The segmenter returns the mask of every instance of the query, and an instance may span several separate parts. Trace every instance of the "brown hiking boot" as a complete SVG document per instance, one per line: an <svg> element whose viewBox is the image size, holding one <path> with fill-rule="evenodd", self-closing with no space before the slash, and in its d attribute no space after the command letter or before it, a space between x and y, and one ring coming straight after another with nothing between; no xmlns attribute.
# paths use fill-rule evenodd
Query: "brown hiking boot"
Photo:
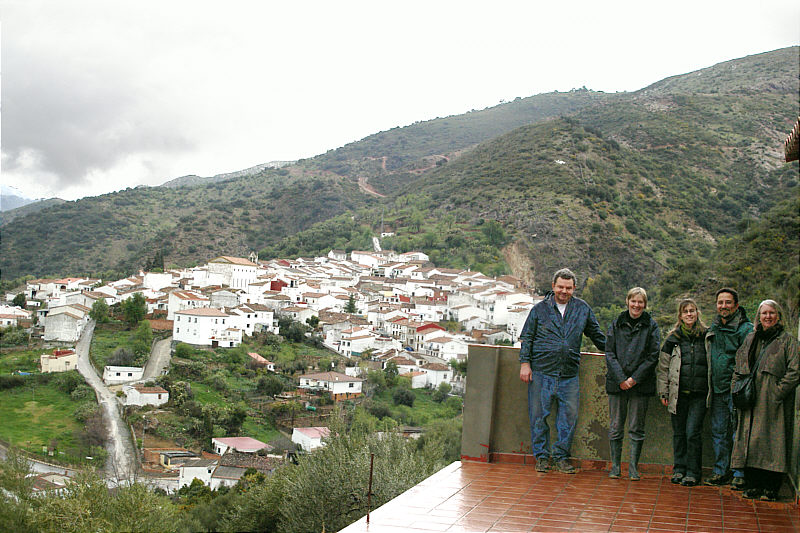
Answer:
<svg viewBox="0 0 800 533"><path fill-rule="evenodd" d="M555 469L562 473L569 474L576 474L577 470L569 461L568 459L564 458L558 461L555 465Z"/></svg>
<svg viewBox="0 0 800 533"><path fill-rule="evenodd" d="M535 467L536 471L539 472L545 473L549 471L551 467L551 463L549 457L545 456L542 456L538 458L537 457Z"/></svg>

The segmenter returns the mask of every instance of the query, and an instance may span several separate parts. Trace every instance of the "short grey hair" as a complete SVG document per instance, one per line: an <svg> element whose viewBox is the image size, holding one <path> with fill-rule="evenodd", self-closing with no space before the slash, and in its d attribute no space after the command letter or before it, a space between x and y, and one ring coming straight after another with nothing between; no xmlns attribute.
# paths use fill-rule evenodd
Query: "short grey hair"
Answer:
<svg viewBox="0 0 800 533"><path fill-rule="evenodd" d="M552 285L554 285L559 278L564 279L569 279L573 280L574 287L577 287L577 278L575 274L571 270L567 268L563 268L555 272L552 279Z"/></svg>
<svg viewBox="0 0 800 533"><path fill-rule="evenodd" d="M767 299L760 303L756 311L755 324L757 326L761 324L760 319L760 315L762 307L766 305L772 307L776 312L778 316L777 324L783 325L783 318L784 314L782 308L775 300Z"/></svg>

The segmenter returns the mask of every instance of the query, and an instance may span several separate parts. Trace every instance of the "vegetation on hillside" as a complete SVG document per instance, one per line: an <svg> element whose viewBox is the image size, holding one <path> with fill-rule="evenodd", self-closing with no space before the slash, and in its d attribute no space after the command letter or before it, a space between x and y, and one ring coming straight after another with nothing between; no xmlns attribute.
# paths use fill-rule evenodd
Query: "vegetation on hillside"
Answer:
<svg viewBox="0 0 800 533"><path fill-rule="evenodd" d="M370 168L384 167L388 171L400 170L409 165L418 166L416 162L432 156L442 157L485 141L521 126L572 113L587 106L612 99L616 96L584 89L567 92L546 93L515 100L482 110L474 110L464 114L419 122L406 127L397 127L370 136L312 159L310 163L341 175L355 175Z"/></svg>
<svg viewBox="0 0 800 533"><path fill-rule="evenodd" d="M132 331L124 329L120 323L99 324L95 327L90 348L90 361L101 376L106 365L122 366L142 366L149 357L153 338L153 334L148 321L143 320L136 329Z"/></svg>
<svg viewBox="0 0 800 533"><path fill-rule="evenodd" d="M581 90L520 99L488 109L389 130L290 167L210 185L172 189L136 189L65 204L16 220L5 228L0 262L5 276L115 272L126 275L161 251L168 265L198 263L220 254L241 255L260 249L262 257L322 254L331 248L369 249L371 236L383 229L395 232L383 248L426 250L437 265L477 269L489 274L513 273L545 291L551 271L566 264L579 272L581 289L602 278L591 296L606 301L635 284L657 291L663 273L717 256L720 244L743 237L742 221L758 221L783 198L798 196L797 166L782 163L780 148L797 114L798 46L722 63L703 70L663 80L635 93L604 94ZM355 183L364 179L386 196L379 199L363 193ZM744 268L764 272L763 255L752 254ZM764 281L758 291L773 291L772 281ZM788 256L781 270L789 271L795 263ZM509 265L509 253L521 260Z"/></svg>
<svg viewBox="0 0 800 533"><path fill-rule="evenodd" d="M583 287L602 279L588 294L607 306L620 305L614 298L632 285L644 285L657 295L661 275L687 262L714 257L719 242L740 238L743 221L757 220L782 198L798 196L797 166L782 163L778 150L796 112L797 47L721 64L693 74L671 78L632 95L618 95L559 119L523 127L483 144L450 161L440 159L422 174L399 169L382 204L339 217L348 224L331 223L315 226L266 250L276 255L324 253L326 240L345 250L363 248L367 234L386 229L397 234L383 241L384 248L425 250L437 265L478 269L490 274L507 273L502 244L511 243L528 258L533 272L512 271L516 276L534 279L541 290L546 290L552 270L567 264L580 273ZM359 162L354 155L354 172L370 174L370 183L389 179L378 156L394 149L388 135L370 137L370 153ZM483 239L482 223L498 224L504 233L500 239ZM783 257L782 270L797 264L796 255ZM749 269L758 268L759 255L751 255Z"/></svg>
<svg viewBox="0 0 800 533"><path fill-rule="evenodd" d="M738 233L722 241L714 254L707 257L690 257L677 262L674 268L665 274L660 283L660 297L673 307L678 298L691 294L695 296L706 309L713 309L714 296L717 289L723 286L733 286L740 292L741 302L752 318L758 304L765 299L774 299L784 306L786 322L792 330L797 328L800 305L800 225L800 199L796 194L778 203L758 220L746 218L737 225Z"/></svg>
<svg viewBox="0 0 800 533"><path fill-rule="evenodd" d="M69 485L63 497L51 495L33 496L27 478L27 464L14 453L0 465L0 487L12 492L0 491L0 521L14 531L61 531L68 532L129 530L158 532L209 531L257 531L274 532L337 531L368 512L368 483L370 471L370 457L374 454L372 509L377 508L435 472L445 465L442 455L444 432L421 441L406 440L396 434L370 434L339 419L331 424L331 435L325 447L299 459L299 465L287 464L268 476L256 472L245 475L234 488L212 491L201 483L194 483L172 496L150 490L138 483L109 491L103 480L93 477L79 478Z"/></svg>
<svg viewBox="0 0 800 533"><path fill-rule="evenodd" d="M159 252L166 258L167 265L191 266L221 255L247 256L250 252L345 211L365 205L370 199L359 192L356 184L333 176L293 174L283 170L265 170L260 175L189 188L137 188L61 204L14 220L3 228L3 238L0 244L0 265L5 279L30 274L38 277L59 275L64 272L111 277L124 277L142 266Z"/></svg>

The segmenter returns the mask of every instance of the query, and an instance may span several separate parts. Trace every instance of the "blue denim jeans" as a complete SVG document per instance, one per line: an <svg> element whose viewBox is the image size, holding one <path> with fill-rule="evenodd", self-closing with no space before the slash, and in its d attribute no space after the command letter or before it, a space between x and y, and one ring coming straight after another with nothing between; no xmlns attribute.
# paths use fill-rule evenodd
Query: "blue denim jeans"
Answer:
<svg viewBox="0 0 800 533"><path fill-rule="evenodd" d="M569 458L571 445L577 424L579 401L579 377L563 378L547 375L534 371L532 375L532 380L528 385L529 416L531 431L532 450L535 457L550 457L554 460ZM557 403L558 409L556 420L557 440L554 444L551 452L550 439L550 430L547 420L554 399Z"/></svg>
<svg viewBox="0 0 800 533"><path fill-rule="evenodd" d="M692 393L690 394L679 394L677 405L676 414L671 415L671 419L673 434L673 444L674 462L673 471L682 473L700 480L702 472L702 435L703 421L706 411L706 393Z"/></svg>
<svg viewBox="0 0 800 533"><path fill-rule="evenodd" d="M734 431L736 426L736 420L730 392L723 393L712 393L711 410L710 408L712 445L715 457L715 462L713 469L713 474L726 475L729 471ZM734 470L732 474L736 477L743 477L744 473L740 470Z"/></svg>

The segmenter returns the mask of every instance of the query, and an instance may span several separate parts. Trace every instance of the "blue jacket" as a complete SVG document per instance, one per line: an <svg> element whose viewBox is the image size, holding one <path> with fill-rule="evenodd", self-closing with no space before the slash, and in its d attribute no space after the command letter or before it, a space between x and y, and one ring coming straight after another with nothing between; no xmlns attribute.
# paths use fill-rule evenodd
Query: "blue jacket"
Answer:
<svg viewBox="0 0 800 533"><path fill-rule="evenodd" d="M576 297L572 297L567 304L564 317L559 313L552 292L533 307L525 323L520 336L521 343L520 356L520 363L530 363L532 370L547 375L565 378L577 376L580 362L580 348L583 334L589 337L600 350L605 350L605 337L593 312L586 302Z"/></svg>

